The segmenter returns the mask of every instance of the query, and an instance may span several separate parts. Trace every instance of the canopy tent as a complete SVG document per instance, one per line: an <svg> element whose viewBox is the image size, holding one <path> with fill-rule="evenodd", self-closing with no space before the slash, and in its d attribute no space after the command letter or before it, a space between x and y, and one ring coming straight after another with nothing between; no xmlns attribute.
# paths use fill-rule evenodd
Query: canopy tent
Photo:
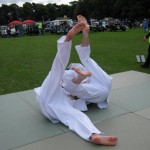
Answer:
<svg viewBox="0 0 150 150"><path fill-rule="evenodd" d="M36 21L32 20L24 20L22 23L22 24L33 23Z"/></svg>
<svg viewBox="0 0 150 150"><path fill-rule="evenodd" d="M20 23L20 21L19 20L15 20L13 21L8 24L9 26L12 25L16 25Z"/></svg>

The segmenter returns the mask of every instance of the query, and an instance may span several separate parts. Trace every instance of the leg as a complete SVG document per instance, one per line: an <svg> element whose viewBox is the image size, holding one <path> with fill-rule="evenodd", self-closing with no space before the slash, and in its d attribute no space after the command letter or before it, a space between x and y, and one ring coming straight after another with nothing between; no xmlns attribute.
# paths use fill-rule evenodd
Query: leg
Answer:
<svg viewBox="0 0 150 150"><path fill-rule="evenodd" d="M58 92L60 96L62 93L62 89L60 85L64 71L69 61L71 48L71 41L67 42L64 42L64 41L66 37L64 36L65 37L61 37L57 42L57 53L53 62L51 69L49 73L43 82L41 86L42 87L35 88L35 92L37 93L37 101L44 116L45 116L53 122L56 122L55 117L56 117L54 113L50 107L49 109L49 104L50 104L55 100L53 99L57 96L56 93Z"/></svg>
<svg viewBox="0 0 150 150"><path fill-rule="evenodd" d="M140 66L143 68L149 68L150 64L150 43L148 49L148 53L145 63L142 65Z"/></svg>
<svg viewBox="0 0 150 150"><path fill-rule="evenodd" d="M150 43L148 49L148 53L147 60L149 66L150 64Z"/></svg>
<svg viewBox="0 0 150 150"><path fill-rule="evenodd" d="M50 72L48 76L48 78L46 78L46 83L45 81L43 85L42 83L43 93L48 93L43 95L45 95L50 94L49 89L51 89L52 84L54 86L52 87L59 86L60 86L61 81L66 67L69 61L70 55L71 45L70 41L75 35L76 34L82 30L85 25L82 23L76 25L68 32L67 36L65 36L58 40L58 51L57 53L54 61ZM45 99L44 97L43 99Z"/></svg>
<svg viewBox="0 0 150 150"><path fill-rule="evenodd" d="M117 144L118 138L114 136L105 136L97 134L92 134L91 139L93 143L102 145L113 146Z"/></svg>
<svg viewBox="0 0 150 150"><path fill-rule="evenodd" d="M65 40L65 42L67 42L71 40L75 35L81 31L82 31L85 26L85 24L84 23L80 23L78 24L77 24L69 31Z"/></svg>
<svg viewBox="0 0 150 150"><path fill-rule="evenodd" d="M84 16L78 15L77 18L79 23L84 23L85 24L85 28L82 30L83 36L84 37L81 44L83 47L86 46L90 45L89 44L89 41L88 34L90 30L89 31L89 26L87 22L87 21ZM73 82L77 84L81 83L84 79L90 76L91 76L91 72L86 71L88 72L82 71L78 68L75 67L71 69L75 70L78 74L78 78L72 80Z"/></svg>
<svg viewBox="0 0 150 150"><path fill-rule="evenodd" d="M56 104L53 105L52 108L55 113L60 121L64 124L69 127L69 129L73 131L79 135L79 136L88 141L90 141L95 144L105 145L108 146L112 146L117 144L117 142L118 138L114 136L106 136L102 135L102 133L95 127L91 121L88 116L81 112L73 108L72 106L68 105L68 103L64 103L61 98L60 103L61 101L60 105ZM65 110L64 112L64 108L66 108Z"/></svg>
<svg viewBox="0 0 150 150"><path fill-rule="evenodd" d="M91 136L91 138L92 142L96 144L108 145L112 146L110 145L116 145L118 138L115 136L105 136L97 134L94 134L94 132ZM79 22L83 22L87 25L86 26L82 32L83 34L83 39L81 45L83 47L85 47L89 45L89 40L88 35L89 31L89 27L86 20L83 16L79 16L78 19ZM103 74L103 72L100 67L100 69L98 69L98 67L97 68L99 71L100 72L102 71ZM82 63L86 66L89 64ZM90 71L93 73L91 69ZM92 66L94 67L93 64ZM100 75L99 77L101 77Z"/></svg>
<svg viewBox="0 0 150 150"><path fill-rule="evenodd" d="M35 89L36 94L37 92L38 98L37 100L41 108L41 110L46 110L47 108L47 104L51 103L53 101L53 97L57 96L57 93L62 93L61 83L64 72L67 65L69 61L71 48L71 41L68 41L68 39L71 40L75 34L82 30L83 26L83 24L79 24L75 26L74 26L67 35L68 36L64 36L57 41L57 46L58 48L57 53L55 57L54 61L52 65L52 67L48 75L45 79L41 86L41 87ZM46 112L48 111L42 111L45 116L50 116L48 115L52 116L52 112L49 112L49 115ZM52 117L48 118L50 119ZM54 116L53 117L54 119Z"/></svg>
<svg viewBox="0 0 150 150"><path fill-rule="evenodd" d="M90 30L86 20L85 17L84 17L80 15L80 16L77 17L80 23L85 23L85 27L82 31L83 35L83 39L80 45L76 47L81 61L88 71L85 72L80 70L77 68L72 68L78 73L78 77L72 80L74 84L78 84L80 85L74 85L70 83L68 82L69 83L69 87L71 86L72 87L74 86L74 88L70 89L70 88L67 89L70 94L71 92L71 95L79 97L81 99L91 102L91 101L95 103L101 102L107 99L108 95L110 91L111 85L111 78L100 68L96 62L89 57L90 54L89 39L88 35ZM90 84L80 84L86 77L89 77L90 75ZM94 92L91 92L92 91ZM98 99L95 99L96 98ZM96 100L93 100L94 99Z"/></svg>
<svg viewBox="0 0 150 150"><path fill-rule="evenodd" d="M88 35L90 30L89 25L88 25L86 20L85 17L84 17L80 15L79 17L78 15L78 17L79 22L85 22L86 26L83 30L82 32L83 34L83 38L81 44L77 46L76 47L78 54L82 63L88 71L90 71L92 75L92 79L94 79L94 80L99 82L103 84L103 86L108 86L110 89L111 83L112 78L103 70L102 69L94 60L90 58L90 50L91 52L90 48L89 39Z"/></svg>
<svg viewBox="0 0 150 150"><path fill-rule="evenodd" d="M78 22L80 22L81 24L81 22L85 23L86 26L85 27L82 31L83 37L81 45L83 47L85 47L89 45L89 37L88 36L90 29L86 19L84 16L79 15L78 17L77 15Z"/></svg>

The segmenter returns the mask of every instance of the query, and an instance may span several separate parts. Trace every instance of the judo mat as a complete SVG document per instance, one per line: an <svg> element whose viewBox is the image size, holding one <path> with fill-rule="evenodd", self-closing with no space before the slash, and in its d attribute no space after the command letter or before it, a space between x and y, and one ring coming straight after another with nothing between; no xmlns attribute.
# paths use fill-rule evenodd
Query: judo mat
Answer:
<svg viewBox="0 0 150 150"><path fill-rule="evenodd" d="M103 132L107 135L116 135L119 139L117 145L112 147L106 146L102 146L93 144L82 139L77 135L62 124L61 123L53 124L42 115L36 102L34 90L31 90L3 95L0 96L0 150L65 150L75 150L79 149L86 150L95 150L100 149L107 150L111 148L111 150L149 150L150 146L150 74L147 74L135 71L121 72L123 73L112 74L113 79L113 83L109 106L107 109L99 110L96 105L92 104L88 105L88 111L84 113L86 113L98 129Z"/></svg>

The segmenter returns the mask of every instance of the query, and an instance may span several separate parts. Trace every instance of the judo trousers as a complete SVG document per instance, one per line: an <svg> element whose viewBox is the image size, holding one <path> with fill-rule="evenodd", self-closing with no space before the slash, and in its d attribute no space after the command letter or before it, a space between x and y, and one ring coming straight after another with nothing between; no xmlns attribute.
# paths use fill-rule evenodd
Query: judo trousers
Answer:
<svg viewBox="0 0 150 150"><path fill-rule="evenodd" d="M35 88L35 91L37 95L37 100L44 116L46 117L54 123L61 122L65 125L69 127L69 129L73 131L79 135L79 136L88 141L90 141L90 138L93 133L101 134L101 133L93 124L87 115L73 107L73 103L71 99L67 94L64 88L62 88L62 79L66 68L69 61L72 42L73 41L65 42L64 43L65 37L66 36L62 36L57 42L57 53L54 60L50 71L48 75L45 79L40 88ZM88 61L89 61L91 65L97 65L93 60L89 58L90 53L90 48L89 47L85 48L84 46L83 51L79 52L79 50L77 50L80 54L79 56L83 63L89 71L92 71L88 67ZM99 77L103 78L103 81L108 81L104 84L109 85L108 88L109 90L110 88L111 77L109 81L108 79L109 77L102 69L101 71L103 75L99 76L99 74L94 75L99 81ZM104 83L105 82L100 81L103 85ZM105 93L104 99L106 98L106 94ZM108 92L106 89L106 91L108 97ZM95 82L94 78L92 82ZM86 49L89 49L87 51L86 53Z"/></svg>

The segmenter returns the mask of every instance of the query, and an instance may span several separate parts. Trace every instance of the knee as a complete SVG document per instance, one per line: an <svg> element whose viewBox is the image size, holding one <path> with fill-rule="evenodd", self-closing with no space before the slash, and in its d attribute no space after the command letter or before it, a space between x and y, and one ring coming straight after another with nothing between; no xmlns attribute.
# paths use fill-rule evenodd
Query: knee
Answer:
<svg viewBox="0 0 150 150"><path fill-rule="evenodd" d="M100 102L102 102L106 100L110 92L110 90L106 88L102 89L104 90L101 90L97 99L98 100L97 103Z"/></svg>
<svg viewBox="0 0 150 150"><path fill-rule="evenodd" d="M106 88L106 87L103 89L103 93L107 98L110 92L110 88Z"/></svg>

